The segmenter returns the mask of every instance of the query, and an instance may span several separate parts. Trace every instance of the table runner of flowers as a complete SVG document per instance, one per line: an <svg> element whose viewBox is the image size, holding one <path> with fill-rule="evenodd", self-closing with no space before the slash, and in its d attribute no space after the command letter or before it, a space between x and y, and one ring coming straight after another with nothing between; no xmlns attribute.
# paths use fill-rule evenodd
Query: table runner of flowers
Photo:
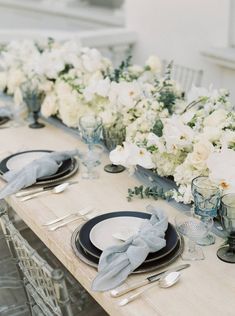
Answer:
<svg viewBox="0 0 235 316"><path fill-rule="evenodd" d="M23 96L23 89L25 85L33 91L43 93L44 99L41 108L42 115L46 117L53 116L59 117L65 125L76 128L80 116L88 112L95 113L102 117L104 126L117 129L126 128L126 137L123 146L119 146L110 153L110 158L114 164L121 164L132 170L137 165L152 170L161 176L173 176L174 180L178 186L178 190L172 193L174 198L179 202L190 203L192 199L191 192L191 180L200 175L209 175L214 182L219 184L224 191L235 191L235 115L226 90L215 90L211 85L210 89L194 87L186 96L182 91L179 84L171 79L172 62L162 73L160 60L155 56L150 56L143 66L133 64L130 57L123 61L119 67L115 68L110 60L103 56L97 49L80 47L76 41L58 42L50 39L44 42L24 41L14 41L2 47L0 58L0 90L13 96L16 105L22 104Z"/></svg>

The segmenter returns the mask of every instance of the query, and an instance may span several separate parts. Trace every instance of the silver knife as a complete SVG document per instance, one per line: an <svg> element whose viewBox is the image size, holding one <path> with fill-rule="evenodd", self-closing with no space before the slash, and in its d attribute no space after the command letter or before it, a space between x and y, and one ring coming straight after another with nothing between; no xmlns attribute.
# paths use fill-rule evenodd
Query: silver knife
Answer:
<svg viewBox="0 0 235 316"><path fill-rule="evenodd" d="M53 189L57 186L64 183L65 182L58 182L56 183L39 188L33 189L25 190L21 192L16 193L16 197L24 197L28 195L34 194L35 193L39 193L44 191L48 191ZM65 181L69 183L69 185L75 184L79 182L77 181Z"/></svg>
<svg viewBox="0 0 235 316"><path fill-rule="evenodd" d="M128 287L124 288L118 288L111 291L110 293L112 297L118 297L127 293L138 288L143 286L154 282L159 280L164 273L172 271L179 271L187 268L190 267L190 264L185 264L177 266L176 266L161 272L148 277L142 281L136 283Z"/></svg>

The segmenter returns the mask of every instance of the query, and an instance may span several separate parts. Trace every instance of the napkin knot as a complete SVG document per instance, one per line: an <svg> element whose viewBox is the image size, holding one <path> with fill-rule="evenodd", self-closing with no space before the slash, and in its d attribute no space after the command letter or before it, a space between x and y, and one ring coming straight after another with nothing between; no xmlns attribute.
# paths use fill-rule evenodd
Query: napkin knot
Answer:
<svg viewBox="0 0 235 316"><path fill-rule="evenodd" d="M25 187L29 186L35 183L37 179L55 174L59 168L59 163L72 157L78 154L78 150L71 151L57 152L48 153L38 159L36 159L24 167L19 171L9 171L2 176L8 183L0 192L0 200L10 195L15 193L21 189Z"/></svg>
<svg viewBox="0 0 235 316"><path fill-rule="evenodd" d="M147 209L152 213L150 220L144 220L138 232L121 245L110 247L104 250L100 258L97 277L93 280L92 289L95 291L102 291L109 290L116 287L122 283L128 276L132 272L144 262L149 253L158 251L159 250L166 246L165 233L168 226L168 219L163 210L151 207Z"/></svg>

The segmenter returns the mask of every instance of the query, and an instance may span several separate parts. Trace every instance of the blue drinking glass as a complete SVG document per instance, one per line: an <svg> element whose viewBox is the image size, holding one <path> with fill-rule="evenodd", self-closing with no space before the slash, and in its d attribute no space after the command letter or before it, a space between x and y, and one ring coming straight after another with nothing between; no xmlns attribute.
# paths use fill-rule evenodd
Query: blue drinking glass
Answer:
<svg viewBox="0 0 235 316"><path fill-rule="evenodd" d="M209 179L209 177L204 176L200 176L193 179L192 184L192 192L194 200L194 211L195 215L200 216L202 221L206 220L208 216L212 218L216 217L220 205L220 201L221 193L220 188ZM208 235L197 242L198 244L203 246L210 245L215 243L215 237L210 232Z"/></svg>

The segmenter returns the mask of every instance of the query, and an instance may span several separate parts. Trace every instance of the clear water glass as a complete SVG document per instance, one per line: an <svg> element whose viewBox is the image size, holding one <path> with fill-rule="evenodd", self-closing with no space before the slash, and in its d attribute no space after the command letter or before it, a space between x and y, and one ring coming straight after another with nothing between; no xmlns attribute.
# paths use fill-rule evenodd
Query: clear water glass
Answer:
<svg viewBox="0 0 235 316"><path fill-rule="evenodd" d="M221 192L219 187L210 180L209 177L204 176L200 176L193 179L192 184L192 192L194 200L194 211L196 215L201 216L202 220L208 216L212 218L216 217L219 209ZM202 239L198 241L198 244L205 246L210 245L215 243L215 236L210 233Z"/></svg>
<svg viewBox="0 0 235 316"><path fill-rule="evenodd" d="M184 252L181 256L183 260L203 260L205 257L201 247L196 244L196 243L207 235L213 224L213 219L210 217L199 218L191 215L192 214L180 214L175 217L175 223L177 231L182 235L188 238L188 245Z"/></svg>
<svg viewBox="0 0 235 316"><path fill-rule="evenodd" d="M227 235L228 244L224 246L223 246L217 251L217 255L220 260L230 263L235 263L235 193L230 193L223 196L222 195L221 202L221 207L219 213L220 216L223 229L226 231Z"/></svg>
<svg viewBox="0 0 235 316"><path fill-rule="evenodd" d="M94 143L98 143L100 141L102 125L102 120L99 116L90 114L91 115L85 115L80 117L79 122L79 127L82 138L88 145L91 148Z"/></svg>
<svg viewBox="0 0 235 316"><path fill-rule="evenodd" d="M82 178L85 179L95 179L99 178L99 176L98 172L93 169L99 165L100 165L101 161L100 161L103 151L103 147L100 145L93 145L91 150L89 148L83 151L80 151L78 155L81 160L83 165L86 167L86 171L84 172L82 172Z"/></svg>

